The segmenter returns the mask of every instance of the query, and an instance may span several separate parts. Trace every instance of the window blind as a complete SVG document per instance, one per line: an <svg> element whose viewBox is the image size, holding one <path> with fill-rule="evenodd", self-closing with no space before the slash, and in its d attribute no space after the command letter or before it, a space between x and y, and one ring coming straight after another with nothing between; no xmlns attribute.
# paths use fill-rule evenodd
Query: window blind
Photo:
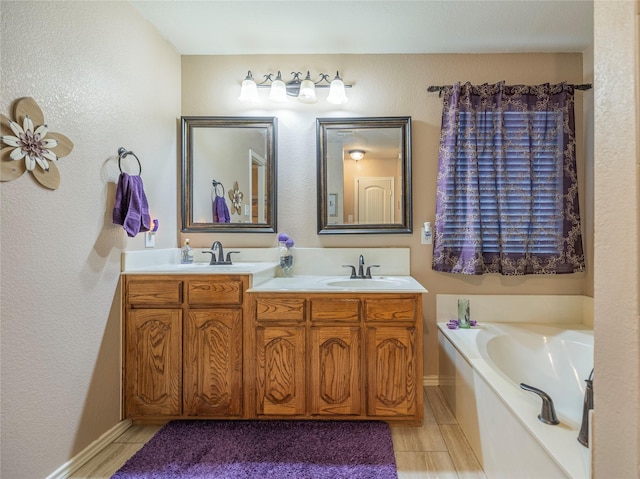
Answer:
<svg viewBox="0 0 640 479"><path fill-rule="evenodd" d="M562 251L563 165L564 153L562 144L563 116L560 111L508 111L504 112L458 112L458 135L452 135L448 141L457 143L449 146L455 152L455 174L448 177L446 184L446 196L453 200L454 209L443 229L443 246L454 249L463 247L465 236L482 238L482 253L518 253L557 254ZM480 204L466 200L468 196L478 194ZM472 159L477 156L477 164Z"/></svg>

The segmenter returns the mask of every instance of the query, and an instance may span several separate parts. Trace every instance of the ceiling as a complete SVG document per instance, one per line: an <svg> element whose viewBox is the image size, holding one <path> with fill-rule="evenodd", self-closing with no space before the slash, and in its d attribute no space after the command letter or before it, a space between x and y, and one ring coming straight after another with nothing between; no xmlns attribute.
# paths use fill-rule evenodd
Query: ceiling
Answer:
<svg viewBox="0 0 640 479"><path fill-rule="evenodd" d="M298 0L263 1L181 0L163 1L130 1L130 3L183 55L305 54L468 53L581 52L593 44L593 0L415 0L411 1L395 0L332 0L328 1Z"/></svg>

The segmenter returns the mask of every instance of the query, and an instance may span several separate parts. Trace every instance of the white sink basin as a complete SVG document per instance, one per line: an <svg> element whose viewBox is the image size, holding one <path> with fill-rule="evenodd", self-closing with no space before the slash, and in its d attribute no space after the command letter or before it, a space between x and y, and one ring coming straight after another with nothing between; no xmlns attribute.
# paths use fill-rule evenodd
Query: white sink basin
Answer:
<svg viewBox="0 0 640 479"><path fill-rule="evenodd" d="M228 265L211 265L207 263L177 264L176 269L177 272L200 272L221 273L225 272L229 273L238 272L249 272L255 265L255 263L249 263L239 262Z"/></svg>
<svg viewBox="0 0 640 479"><path fill-rule="evenodd" d="M323 292L338 293L342 292L351 293L379 293L388 292L423 293L428 291L411 276L380 276L369 279L356 278L350 279L344 276L328 276L300 275L286 278L278 277L270 279L253 286L249 292L280 292L284 291L295 292Z"/></svg>
<svg viewBox="0 0 640 479"><path fill-rule="evenodd" d="M130 274L255 274L275 269L277 263L273 262L235 262L229 265L211 265L207 262L198 262L189 264L174 263L160 264L127 270L126 272Z"/></svg>
<svg viewBox="0 0 640 479"><path fill-rule="evenodd" d="M398 280L381 278L373 278L367 279L356 278L352 279L342 279L325 281L325 285L332 287L348 288L367 289L387 289L400 286L402 282Z"/></svg>
<svg viewBox="0 0 640 479"><path fill-rule="evenodd" d="M247 263L240 262L227 265L211 265L208 263L201 263L181 264L177 264L176 268L180 269L201 268L209 268L213 270L220 269L227 269L229 270L250 268L256 265L253 263Z"/></svg>

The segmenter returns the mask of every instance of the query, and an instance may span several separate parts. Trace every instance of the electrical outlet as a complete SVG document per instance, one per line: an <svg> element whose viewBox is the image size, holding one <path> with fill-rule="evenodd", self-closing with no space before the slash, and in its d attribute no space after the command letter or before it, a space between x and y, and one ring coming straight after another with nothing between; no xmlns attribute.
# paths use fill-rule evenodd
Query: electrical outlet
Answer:
<svg viewBox="0 0 640 479"><path fill-rule="evenodd" d="M155 236L156 235L151 232L145 232L145 247L148 248L154 248L155 246Z"/></svg>

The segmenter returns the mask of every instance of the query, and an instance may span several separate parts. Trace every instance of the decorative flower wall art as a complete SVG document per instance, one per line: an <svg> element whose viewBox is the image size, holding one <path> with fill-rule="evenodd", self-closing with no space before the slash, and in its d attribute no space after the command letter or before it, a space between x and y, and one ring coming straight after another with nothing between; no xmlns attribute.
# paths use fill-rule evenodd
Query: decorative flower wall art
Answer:
<svg viewBox="0 0 640 479"><path fill-rule="evenodd" d="M243 199L243 193L239 191L238 181L234 181L233 188L228 194L232 204L231 213L236 213L239 215L241 214L241 210Z"/></svg>
<svg viewBox="0 0 640 479"><path fill-rule="evenodd" d="M74 145L69 138L62 134L49 131L44 121L44 114L33 98L25 97L15 101L13 120L0 114L0 142L4 145L0 151L0 181L11 181L20 177L27 171L31 172L33 176L42 186L54 190L58 188L60 181L60 176L55 161L60 158L68 155L72 150Z"/></svg>

